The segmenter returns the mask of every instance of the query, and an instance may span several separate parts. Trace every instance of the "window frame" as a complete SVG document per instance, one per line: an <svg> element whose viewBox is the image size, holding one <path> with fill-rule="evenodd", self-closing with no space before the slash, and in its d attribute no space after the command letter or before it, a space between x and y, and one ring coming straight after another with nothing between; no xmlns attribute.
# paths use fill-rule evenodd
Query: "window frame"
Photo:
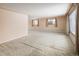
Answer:
<svg viewBox="0 0 79 59"><path fill-rule="evenodd" d="M39 19L36 19L32 20L32 26L38 26L39 26ZM36 25L34 23L34 21L37 21L38 24Z"/></svg>
<svg viewBox="0 0 79 59"><path fill-rule="evenodd" d="M55 25L53 26L57 27L57 19L55 18L48 18L47 21L47 26L52 25ZM49 24L48 21L49 20L55 20L55 24L52 23L54 22L50 22L53 24Z"/></svg>

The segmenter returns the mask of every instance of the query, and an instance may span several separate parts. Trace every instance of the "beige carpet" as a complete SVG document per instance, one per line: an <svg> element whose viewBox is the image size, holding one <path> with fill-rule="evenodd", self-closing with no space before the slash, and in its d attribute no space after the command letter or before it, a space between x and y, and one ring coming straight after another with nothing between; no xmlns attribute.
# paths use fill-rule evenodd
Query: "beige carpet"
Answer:
<svg viewBox="0 0 79 59"><path fill-rule="evenodd" d="M62 55L66 56L64 55L71 55L69 56L76 55L76 53L74 47L74 46L71 41L69 37L62 33L58 33L48 32L42 32L34 31L30 31L28 36L23 37L18 39L12 40L12 41L1 44L0 45L0 55L7 56L64 56Z"/></svg>

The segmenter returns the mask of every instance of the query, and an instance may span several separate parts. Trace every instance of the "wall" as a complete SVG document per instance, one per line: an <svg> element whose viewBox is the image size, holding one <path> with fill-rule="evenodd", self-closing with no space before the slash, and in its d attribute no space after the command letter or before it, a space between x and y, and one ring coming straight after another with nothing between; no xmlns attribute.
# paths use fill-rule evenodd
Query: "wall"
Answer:
<svg viewBox="0 0 79 59"><path fill-rule="evenodd" d="M14 11L22 13L27 14L33 17L34 18L36 18L48 16L57 16L65 14L70 4L68 3L44 3L46 4L42 3L35 3L37 4L33 3L35 4L31 3L30 4L26 4L18 3L20 4L15 3L11 4L12 3L8 4L0 4L0 8L1 6L2 8ZM56 12L53 12L54 11Z"/></svg>
<svg viewBox="0 0 79 59"><path fill-rule="evenodd" d="M76 16L77 16L76 13L76 7L78 6L74 5L73 5L69 12L67 16L68 18L69 23L68 21L68 28L67 26L68 30L68 34L70 38L73 45L75 52L76 50L76 38L77 40L76 36L77 38L76 33L77 33L76 30L77 26L76 28L76 21L77 23Z"/></svg>
<svg viewBox="0 0 79 59"><path fill-rule="evenodd" d="M77 10L76 6L72 6L72 7L68 15L69 19L68 18L69 22L69 28L70 26L69 31L69 35L73 44L76 46L76 22Z"/></svg>
<svg viewBox="0 0 79 59"><path fill-rule="evenodd" d="M23 14L21 14L14 12L2 9L0 9L0 43L1 43L15 39L25 36L27 36L28 32L27 33L28 27L27 29L28 25L27 27L28 24L27 19L28 21L28 16Z"/></svg>
<svg viewBox="0 0 79 59"><path fill-rule="evenodd" d="M32 20L29 20L29 29L32 30L47 31L51 31L58 32L62 32L66 33L66 16L58 16L60 17L56 17L57 21L57 27L53 26L55 25L46 26L46 20L49 18L39 18L39 27L33 26L32 25ZM53 16L52 18L54 18Z"/></svg>

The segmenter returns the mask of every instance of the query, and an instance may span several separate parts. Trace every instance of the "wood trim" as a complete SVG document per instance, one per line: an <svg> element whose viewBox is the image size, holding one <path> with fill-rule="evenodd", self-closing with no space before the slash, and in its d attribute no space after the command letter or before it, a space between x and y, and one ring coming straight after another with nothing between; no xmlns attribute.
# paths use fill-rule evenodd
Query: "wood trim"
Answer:
<svg viewBox="0 0 79 59"><path fill-rule="evenodd" d="M48 19L46 19L46 28L48 25Z"/></svg>
<svg viewBox="0 0 79 59"><path fill-rule="evenodd" d="M77 19L76 23L77 21L76 26L77 24L76 29L76 49L79 56L79 10L78 12L79 8L79 4L77 4Z"/></svg>
<svg viewBox="0 0 79 59"><path fill-rule="evenodd" d="M33 26L33 19L32 21L32 28Z"/></svg>
<svg viewBox="0 0 79 59"><path fill-rule="evenodd" d="M68 22L69 28L69 34L70 32L70 24L69 15L66 17L68 17L68 21L69 23Z"/></svg>
<svg viewBox="0 0 79 59"><path fill-rule="evenodd" d="M36 26L39 26L39 18L38 21L38 25Z"/></svg>
<svg viewBox="0 0 79 59"><path fill-rule="evenodd" d="M55 28L56 27L58 26L57 18L55 18L56 20Z"/></svg>

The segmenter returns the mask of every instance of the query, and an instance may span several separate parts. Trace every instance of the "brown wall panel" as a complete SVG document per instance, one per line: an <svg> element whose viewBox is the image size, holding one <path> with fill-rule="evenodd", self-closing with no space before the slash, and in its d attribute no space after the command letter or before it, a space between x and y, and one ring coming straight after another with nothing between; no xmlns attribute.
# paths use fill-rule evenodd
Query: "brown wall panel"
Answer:
<svg viewBox="0 0 79 59"><path fill-rule="evenodd" d="M57 26L53 25L51 25L47 26L47 19L50 19L48 18L39 18L39 26L32 26L32 20L29 20L29 29L32 30L47 31L52 31L56 32L54 31L59 32L65 32L66 34L66 23L67 17L65 16L58 16L60 17L55 17L57 20ZM53 16L52 18L54 18Z"/></svg>

